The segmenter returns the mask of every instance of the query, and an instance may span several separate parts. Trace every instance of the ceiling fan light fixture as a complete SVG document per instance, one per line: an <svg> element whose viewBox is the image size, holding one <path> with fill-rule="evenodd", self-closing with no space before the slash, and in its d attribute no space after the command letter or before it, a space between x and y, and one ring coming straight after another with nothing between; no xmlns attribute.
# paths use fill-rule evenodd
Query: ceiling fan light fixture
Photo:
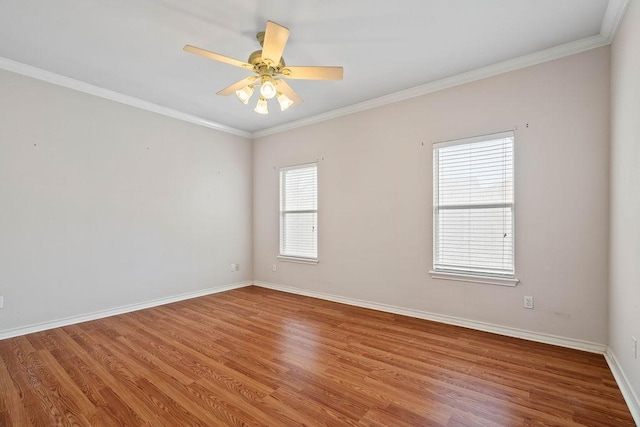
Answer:
<svg viewBox="0 0 640 427"><path fill-rule="evenodd" d="M262 83L260 89L261 96L267 99L269 99L273 98L276 94L276 88L270 76L263 76L262 79Z"/></svg>
<svg viewBox="0 0 640 427"><path fill-rule="evenodd" d="M249 85L241 89L236 91L236 94L238 98L242 103L247 104L254 92L254 90L253 86Z"/></svg>
<svg viewBox="0 0 640 427"><path fill-rule="evenodd" d="M258 101L256 106L254 110L256 112L259 114L264 114L264 115L268 114L267 98L261 96Z"/></svg>
<svg viewBox="0 0 640 427"><path fill-rule="evenodd" d="M283 93L278 93L277 96L277 100L281 108L281 111L284 111L294 104L294 102L286 95Z"/></svg>
<svg viewBox="0 0 640 427"><path fill-rule="evenodd" d="M265 31L257 33L256 37L262 49L251 53L246 62L190 45L185 45L183 50L187 52L244 69L252 71L254 75L245 78L217 92L217 95L226 96L235 93L240 101L247 105L257 86L260 86L260 94L255 111L261 114L268 114L267 100L277 97L282 111L302 103L302 99L280 76L296 80L343 80L343 67L333 66L285 66L285 62L282 56L290 33L289 29L271 21L268 20Z"/></svg>

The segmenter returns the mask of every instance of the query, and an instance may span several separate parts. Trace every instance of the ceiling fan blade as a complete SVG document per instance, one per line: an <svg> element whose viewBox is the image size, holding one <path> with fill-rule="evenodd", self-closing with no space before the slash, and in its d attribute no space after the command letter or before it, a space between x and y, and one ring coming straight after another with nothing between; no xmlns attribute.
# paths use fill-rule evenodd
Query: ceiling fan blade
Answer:
<svg viewBox="0 0 640 427"><path fill-rule="evenodd" d="M217 95L221 95L225 96L230 95L254 82L258 77L256 76L250 76L223 89L218 92L217 91Z"/></svg>
<svg viewBox="0 0 640 427"><path fill-rule="evenodd" d="M185 45L183 49L184 51L208 58L214 60L236 66L250 70L253 70L253 66L251 64L238 60L216 53L192 46L193 45Z"/></svg>
<svg viewBox="0 0 640 427"><path fill-rule="evenodd" d="M285 67L282 71L282 75L288 78L293 79L322 80L343 80L343 67L323 66L293 66L291 67Z"/></svg>
<svg viewBox="0 0 640 427"><path fill-rule="evenodd" d="M265 32L262 53L262 60L265 62L271 61L272 65L277 65L280 61L290 33L289 29L271 21L268 21Z"/></svg>
<svg viewBox="0 0 640 427"><path fill-rule="evenodd" d="M302 98L292 89L290 85L285 81L281 79L276 79L276 90L286 95L289 99L293 101L293 105L297 105L303 102Z"/></svg>

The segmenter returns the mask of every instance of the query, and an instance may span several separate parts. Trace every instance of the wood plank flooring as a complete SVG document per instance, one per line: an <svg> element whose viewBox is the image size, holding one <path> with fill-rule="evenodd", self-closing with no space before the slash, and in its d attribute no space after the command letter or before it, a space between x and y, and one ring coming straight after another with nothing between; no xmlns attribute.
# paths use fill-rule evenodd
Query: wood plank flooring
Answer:
<svg viewBox="0 0 640 427"><path fill-rule="evenodd" d="M270 426L328 425L335 426L629 426L635 425L603 356L516 339L254 287L248 287L164 306L0 341L0 426L102 425L213 426L265 425Z"/></svg>

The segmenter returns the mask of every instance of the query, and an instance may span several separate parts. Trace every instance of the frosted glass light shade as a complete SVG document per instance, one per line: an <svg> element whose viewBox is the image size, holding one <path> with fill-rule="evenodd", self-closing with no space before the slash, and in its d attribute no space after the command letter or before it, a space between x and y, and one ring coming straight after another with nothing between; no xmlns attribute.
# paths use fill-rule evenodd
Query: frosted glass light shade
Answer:
<svg viewBox="0 0 640 427"><path fill-rule="evenodd" d="M260 114L268 114L267 99L263 98L265 97L260 97L254 110L256 112Z"/></svg>
<svg viewBox="0 0 640 427"><path fill-rule="evenodd" d="M277 96L278 103L280 104L281 110L281 111L285 111L287 109L292 105L293 105L293 101L284 94L282 93L278 93Z"/></svg>
<svg viewBox="0 0 640 427"><path fill-rule="evenodd" d="M244 88L236 91L236 94L239 100L245 104L247 104L252 95L253 95L254 89L252 86L247 86Z"/></svg>

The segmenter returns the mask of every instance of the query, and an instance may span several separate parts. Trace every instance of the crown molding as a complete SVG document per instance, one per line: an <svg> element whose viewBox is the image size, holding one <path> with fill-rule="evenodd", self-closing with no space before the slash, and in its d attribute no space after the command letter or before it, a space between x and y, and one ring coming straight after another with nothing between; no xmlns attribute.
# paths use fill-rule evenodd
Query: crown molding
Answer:
<svg viewBox="0 0 640 427"><path fill-rule="evenodd" d="M609 0L599 34L477 69L380 97L358 103L309 117L251 133L219 123L171 109L136 98L8 59L0 56L0 68L9 71L135 107L230 134L246 138L256 139L363 111L387 105L464 84L572 55L610 44L613 40L626 11L629 0Z"/></svg>
<svg viewBox="0 0 640 427"><path fill-rule="evenodd" d="M609 0L605 15L602 22L600 35L604 37L608 40L608 44L612 42L615 36L617 30L626 12L629 0Z"/></svg>
<svg viewBox="0 0 640 427"><path fill-rule="evenodd" d="M296 121L252 133L251 137L255 139L279 133L297 128L394 103L471 82L576 54L589 50L608 45L612 42L618 27L622 20L626 11L629 0L609 0L599 34L543 50L446 78L381 97L369 100Z"/></svg>
<svg viewBox="0 0 640 427"><path fill-rule="evenodd" d="M57 85L120 103L180 120L231 134L247 138L252 137L251 133L244 131L165 107L140 99L61 75L2 57L0 57L0 69L12 72Z"/></svg>
<svg viewBox="0 0 640 427"><path fill-rule="evenodd" d="M550 61L610 44L607 38L600 35L595 35L572 42L560 45L512 59L439 80L388 95L376 98L306 118L252 133L252 138L259 138L348 115L402 101L460 85Z"/></svg>

